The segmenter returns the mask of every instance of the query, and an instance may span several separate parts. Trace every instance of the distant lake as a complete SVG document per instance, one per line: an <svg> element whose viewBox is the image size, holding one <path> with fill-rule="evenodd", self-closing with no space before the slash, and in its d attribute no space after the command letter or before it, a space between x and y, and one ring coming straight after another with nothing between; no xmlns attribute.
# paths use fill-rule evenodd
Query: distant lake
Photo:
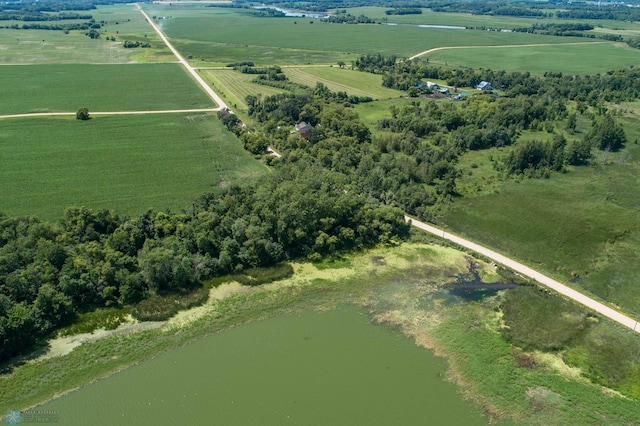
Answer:
<svg viewBox="0 0 640 426"><path fill-rule="evenodd" d="M311 311L298 315L285 315L236 327L168 352L39 407L38 410L56 410L62 425L171 425L427 425L487 425L487 420L459 394L455 385L445 380L446 363L390 327L371 323L367 315L356 307L344 307L323 313Z"/></svg>
<svg viewBox="0 0 640 426"><path fill-rule="evenodd" d="M306 17L320 19L326 19L330 16L326 14L320 14L308 12L297 12L273 6L255 6L252 8L259 10L272 9L284 13L285 17Z"/></svg>
<svg viewBox="0 0 640 426"><path fill-rule="evenodd" d="M402 24L392 23L388 23L385 25L394 26L410 26L422 28L443 29L450 29L463 30L467 28L463 26L438 25L424 24Z"/></svg>

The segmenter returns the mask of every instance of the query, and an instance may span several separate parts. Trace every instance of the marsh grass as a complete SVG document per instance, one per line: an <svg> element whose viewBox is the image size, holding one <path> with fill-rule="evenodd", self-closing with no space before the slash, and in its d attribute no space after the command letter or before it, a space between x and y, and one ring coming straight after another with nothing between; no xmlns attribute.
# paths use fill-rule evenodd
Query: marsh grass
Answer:
<svg viewBox="0 0 640 426"><path fill-rule="evenodd" d="M231 274L219 277L215 277L204 282L204 287L211 288L217 287L221 284L228 282L235 281L243 285L252 286L256 286L273 282L289 278L294 275L294 270L291 264L287 263L282 263L269 267L258 268L260 267L249 268L239 273Z"/></svg>
<svg viewBox="0 0 640 426"><path fill-rule="evenodd" d="M97 309L91 312L81 313L73 324L61 329L57 333L58 336L67 336L84 333L91 333L96 330L102 328L109 330L115 329L121 324L126 321L131 310L128 306L123 308L111 308Z"/></svg>
<svg viewBox="0 0 640 426"><path fill-rule="evenodd" d="M204 304L208 299L209 293L207 287L200 287L195 289L159 295L152 295L135 305L131 311L132 316L141 321L163 321L168 319L180 311L189 309Z"/></svg>

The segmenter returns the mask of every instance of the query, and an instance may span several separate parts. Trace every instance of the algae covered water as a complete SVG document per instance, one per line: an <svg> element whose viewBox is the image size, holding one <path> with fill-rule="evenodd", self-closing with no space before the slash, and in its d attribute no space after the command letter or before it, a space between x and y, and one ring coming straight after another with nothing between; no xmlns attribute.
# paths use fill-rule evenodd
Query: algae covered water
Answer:
<svg viewBox="0 0 640 426"><path fill-rule="evenodd" d="M46 404L38 409L57 411L61 424L95 425L104 424L138 425L159 424L194 425L214 424L235 425L391 425L426 424L477 425L488 424L478 410L463 399L453 384L445 380L445 363L428 351L415 345L412 340L386 326L373 324L362 311L354 307L343 307L332 311L285 315L236 327L166 353Z"/></svg>

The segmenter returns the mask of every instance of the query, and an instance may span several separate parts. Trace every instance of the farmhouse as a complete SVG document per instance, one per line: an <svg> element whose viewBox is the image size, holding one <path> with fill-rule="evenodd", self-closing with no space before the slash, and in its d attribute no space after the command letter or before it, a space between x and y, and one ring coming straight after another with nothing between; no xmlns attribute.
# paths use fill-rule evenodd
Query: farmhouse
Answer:
<svg viewBox="0 0 640 426"><path fill-rule="evenodd" d="M439 85L436 83L429 81L426 84L427 88L433 90L437 90L439 89Z"/></svg>
<svg viewBox="0 0 640 426"><path fill-rule="evenodd" d="M312 135L314 129L313 126L303 121L295 125L295 130L298 134L301 137L307 139Z"/></svg>
<svg viewBox="0 0 640 426"><path fill-rule="evenodd" d="M483 81L477 85L476 88L480 90L492 90L491 85L489 82Z"/></svg>

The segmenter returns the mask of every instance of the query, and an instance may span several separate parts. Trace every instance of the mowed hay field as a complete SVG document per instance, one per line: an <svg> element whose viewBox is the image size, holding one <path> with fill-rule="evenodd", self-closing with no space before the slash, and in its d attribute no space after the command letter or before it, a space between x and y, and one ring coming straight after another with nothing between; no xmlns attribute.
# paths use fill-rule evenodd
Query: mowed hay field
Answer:
<svg viewBox="0 0 640 426"><path fill-rule="evenodd" d="M340 92L345 92L350 95L379 99L396 98L407 95L404 92L387 88L382 86L382 76L374 74L367 73L336 67L291 67L282 69L291 81L315 87L318 82L323 84L333 91Z"/></svg>
<svg viewBox="0 0 640 426"><path fill-rule="evenodd" d="M247 106L245 100L248 95L261 96L268 96L284 92L283 90L267 86L260 85L252 82L256 75L245 74L229 69L199 70L205 80L213 83L214 90L225 98L225 102L235 108L240 107L246 110Z"/></svg>
<svg viewBox="0 0 640 426"><path fill-rule="evenodd" d="M421 57L427 59L432 63L467 66L475 68L487 68L497 70L529 72L533 74L542 74L549 71L583 75L601 73L611 70L640 65L640 50L634 49L623 43L601 42L588 42L584 44L573 43L560 45L501 47L460 48L444 49L431 52Z"/></svg>
<svg viewBox="0 0 640 426"><path fill-rule="evenodd" d="M198 195L238 181L249 182L267 172L266 167L252 158L233 135L225 129L213 114L161 114L140 116L104 116L85 121L73 119L36 118L3 120L0 130L0 185L2 192L0 211L10 215L35 215L48 220L60 218L65 207L74 206L110 209L122 214L140 214L148 209L177 211L190 208L193 198Z"/></svg>
<svg viewBox="0 0 640 426"><path fill-rule="evenodd" d="M179 64L87 65L79 64L53 65L7 66L0 67L0 79L2 83L0 94L0 115L36 112L74 112L81 107L87 107L91 111L124 111L211 108L216 105L196 84Z"/></svg>

